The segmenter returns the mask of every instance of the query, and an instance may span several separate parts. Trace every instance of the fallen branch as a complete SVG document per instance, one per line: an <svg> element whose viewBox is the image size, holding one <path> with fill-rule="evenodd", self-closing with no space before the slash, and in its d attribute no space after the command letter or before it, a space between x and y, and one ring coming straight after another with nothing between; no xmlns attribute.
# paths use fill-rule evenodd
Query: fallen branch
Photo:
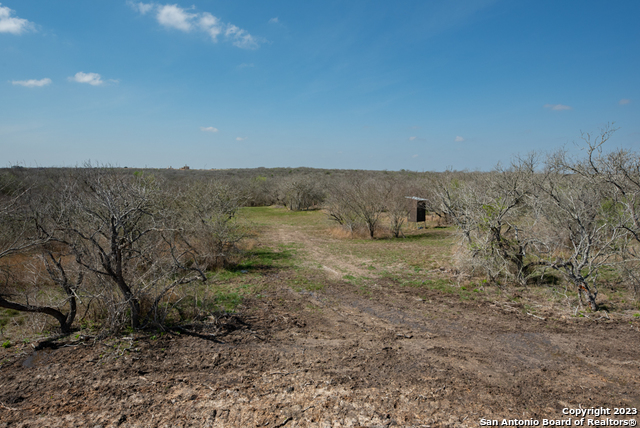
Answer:
<svg viewBox="0 0 640 428"><path fill-rule="evenodd" d="M4 408L11 411L17 411L20 410L16 408L12 408L5 405L4 403L0 402L0 407Z"/></svg>
<svg viewBox="0 0 640 428"><path fill-rule="evenodd" d="M292 418L291 417L287 417L283 422L275 426L274 428L277 428L282 427L292 420Z"/></svg>
<svg viewBox="0 0 640 428"><path fill-rule="evenodd" d="M529 315L533 317L541 320L545 320L545 318L535 315L531 313L527 312L527 315Z"/></svg>

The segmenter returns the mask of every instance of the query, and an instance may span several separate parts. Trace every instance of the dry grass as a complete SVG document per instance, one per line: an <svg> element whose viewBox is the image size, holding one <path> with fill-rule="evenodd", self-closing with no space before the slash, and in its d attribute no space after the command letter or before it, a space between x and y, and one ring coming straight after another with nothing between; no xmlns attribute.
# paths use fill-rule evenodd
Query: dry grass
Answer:
<svg viewBox="0 0 640 428"><path fill-rule="evenodd" d="M363 228L358 228L354 230L351 230L347 228L338 226L328 228L328 235L336 239L365 239L369 238L369 234L367 230Z"/></svg>

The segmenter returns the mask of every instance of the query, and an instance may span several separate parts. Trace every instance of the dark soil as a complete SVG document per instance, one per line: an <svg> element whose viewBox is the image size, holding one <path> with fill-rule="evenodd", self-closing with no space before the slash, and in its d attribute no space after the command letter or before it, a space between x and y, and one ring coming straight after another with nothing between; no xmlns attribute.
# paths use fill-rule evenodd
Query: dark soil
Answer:
<svg viewBox="0 0 640 428"><path fill-rule="evenodd" d="M487 301L461 301L458 296L382 283L368 292L343 282L328 283L322 292L296 292L283 286L275 273L265 272L265 279L272 285L262 298L246 301L238 312L161 334L149 333L94 342L90 337L58 342L57 349L46 348L8 357L0 369L0 427L184 427L362 427L479 426L480 419L568 419L562 408L621 407L640 408L640 333L635 322L571 318L557 319L551 314L539 314L543 320L516 308Z"/></svg>

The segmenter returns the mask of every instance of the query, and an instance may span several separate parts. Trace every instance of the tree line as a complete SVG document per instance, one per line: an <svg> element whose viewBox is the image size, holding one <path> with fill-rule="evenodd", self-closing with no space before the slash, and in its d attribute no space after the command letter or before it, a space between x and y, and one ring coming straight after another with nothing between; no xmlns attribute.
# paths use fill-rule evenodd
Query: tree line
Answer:
<svg viewBox="0 0 640 428"><path fill-rule="evenodd" d="M164 323L177 287L207 282L207 272L229 265L239 253L238 244L249 231L238 219L240 207L279 204L294 210L323 209L329 221L351 233L360 232L374 239L382 228L401 240L410 207L407 196L423 197L428 210L459 232L462 245L458 268L502 286L562 280L573 287L583 303L598 310L598 290L603 278L617 276L637 294L640 289L640 156L628 150L606 151L606 143L616 130L609 126L596 135L583 134L584 155L576 157L563 150L548 154L531 153L488 172L440 172L321 170L306 168L201 171L137 170L87 164L80 168L11 168L0 171L0 307L50 315L58 321L61 331L70 331L81 301L84 307L101 307L104 324L118 329L125 324L135 328ZM25 255L39 261L31 265L32 280L24 280ZM43 293L50 287L59 290L47 298Z"/></svg>

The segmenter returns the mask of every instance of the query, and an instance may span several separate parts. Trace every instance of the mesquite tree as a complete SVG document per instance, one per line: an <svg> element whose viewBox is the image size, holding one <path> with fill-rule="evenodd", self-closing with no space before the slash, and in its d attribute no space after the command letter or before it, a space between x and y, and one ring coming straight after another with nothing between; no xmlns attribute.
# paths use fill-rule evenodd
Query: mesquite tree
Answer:
<svg viewBox="0 0 640 428"><path fill-rule="evenodd" d="M283 194L282 198L284 203L290 210L295 211L307 210L323 202L324 195L318 185L317 181L307 177L301 176L296 176L283 182L281 190Z"/></svg>
<svg viewBox="0 0 640 428"><path fill-rule="evenodd" d="M83 272L63 261L65 247L52 245L49 235L41 233L43 225L42 218L56 206L50 203L51 197L46 198L36 194L29 187L18 191L2 195L0 205L0 271L4 280L0 285L0 307L25 312L46 314L53 317L59 322L61 331L65 334L69 332L76 315L76 291L83 282ZM41 277L37 279L33 287L26 287L17 280L13 274L11 259L14 255L27 253L31 255L41 253L40 261L45 267L51 281L63 289L65 298L58 302L41 302L38 298L40 289L39 284ZM19 266L17 270L24 270L24 266ZM69 306L65 314L64 306Z"/></svg>
<svg viewBox="0 0 640 428"><path fill-rule="evenodd" d="M180 237L183 229L173 221L178 217L172 212L175 208L172 197L164 191L154 177L141 174L129 175L115 168L86 166L82 169L77 170L60 191L64 195L66 215L56 219L54 239L68 247L79 265L99 279L99 283L116 290L120 294L122 303L128 307L128 318L133 328L141 327L144 315L151 321L162 297L178 285L206 279L189 248ZM151 307L145 309L142 302L150 302Z"/></svg>
<svg viewBox="0 0 640 428"><path fill-rule="evenodd" d="M372 239L380 224L382 216L385 210L390 187L383 181L361 175L356 175L349 180L336 183L330 188L327 200L327 207L329 218L348 228L352 231L358 225L364 225Z"/></svg>
<svg viewBox="0 0 640 428"><path fill-rule="evenodd" d="M611 123L600 130L598 134L583 133L582 138L586 146L587 155L585 159L569 159L566 155L561 157L562 164L569 170L591 184L599 187L602 191L607 193L604 203L608 210L607 221L613 226L617 228L621 236L619 242L619 253L623 261L621 265L636 294L640 293L640 250L640 155L625 149L618 149L607 153L603 150L606 143L617 129Z"/></svg>
<svg viewBox="0 0 640 428"><path fill-rule="evenodd" d="M537 213L531 204L533 197L531 183L533 172L525 166L529 159L512 164L508 169L498 166L491 172L471 175L465 180L454 178L448 182L442 181L436 193L440 201L440 210L456 224L470 252L470 261L472 268L484 271L492 281L496 281L500 275L508 280L513 279L524 285L538 262L528 257L529 252L539 245L536 235Z"/></svg>
<svg viewBox="0 0 640 428"><path fill-rule="evenodd" d="M188 247L194 250L194 256L208 269L216 269L225 266L231 257L239 252L237 245L247 234L247 229L238 222L238 211L244 202L244 198L228 185L215 181L191 183L188 188L180 190L177 198L179 213L176 223L181 225L184 232L181 236Z"/></svg>
<svg viewBox="0 0 640 428"><path fill-rule="evenodd" d="M596 300L598 292L596 281L597 275L603 267L611 263L618 252L618 243L621 237L620 229L611 222L611 206L606 203L607 199L606 189L589 180L568 172L561 153L549 158L545 170L537 179L538 198L542 199L541 208L543 215L549 226L546 238L547 253L539 255L539 262L559 272L576 287L581 299L586 298L592 310L598 310L598 305Z"/></svg>
<svg viewBox="0 0 640 428"><path fill-rule="evenodd" d="M472 268L482 268L492 280L500 274L526 285L528 278L550 269L557 272L576 288L581 301L585 300L594 311L598 309L597 297L598 293L597 278L603 267L615 264L620 260L622 248L629 250L627 235L634 224L629 215L621 219L621 212L631 212L631 207L620 203L617 188L605 185L586 171L584 160L576 161L569 159L565 152L561 151L547 157L541 165L536 154L520 159L507 169L499 168L490 173L462 175L443 183L438 192L442 208L455 222L463 237L470 255Z"/></svg>

